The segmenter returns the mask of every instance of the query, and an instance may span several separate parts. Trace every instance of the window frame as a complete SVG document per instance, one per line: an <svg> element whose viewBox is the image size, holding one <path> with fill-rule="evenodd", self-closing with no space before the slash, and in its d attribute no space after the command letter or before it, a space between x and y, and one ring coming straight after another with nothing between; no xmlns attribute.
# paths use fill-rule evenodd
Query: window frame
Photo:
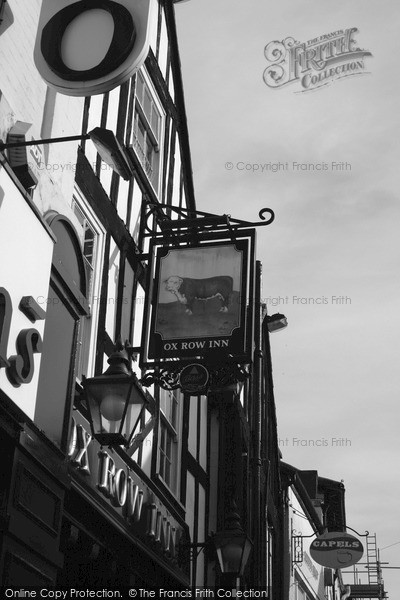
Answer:
<svg viewBox="0 0 400 600"><path fill-rule="evenodd" d="M156 471L159 478L175 498L179 499L180 485L180 472L182 444L183 395L179 389L171 390L166 390L159 388L159 408L157 451L157 467ZM174 418L175 423L171 422L170 418L162 409L161 394L168 394L174 404L176 411ZM169 482L165 475L165 460L169 460L170 471L169 476ZM171 456L168 458L166 445L169 438L171 446ZM162 447L163 435L163 429L165 433L165 443ZM164 465L162 468L162 461Z"/></svg>
<svg viewBox="0 0 400 600"><path fill-rule="evenodd" d="M77 341L79 322L89 311L86 295L86 272L78 235L73 224L69 218L62 214L51 210L45 218L52 231L56 222L61 222L69 235L71 244L75 252L75 257L78 262L78 271L82 279L79 287L73 279L61 260L63 254L58 252L57 243L54 248L49 286L49 299L54 293L73 320L71 349L67 380L67 389L64 390L65 394L61 430L57 436L57 440L48 436L62 451L66 450L71 418L75 388L74 383L74 378L76 367ZM46 320L43 340L44 344L40 368L34 422L41 421L44 413L44 405L41 401L41 384L42 368L44 373L49 366L46 360L46 333L47 315ZM47 313L53 304L49 303ZM48 398L42 401L48 403Z"/></svg>
<svg viewBox="0 0 400 600"><path fill-rule="evenodd" d="M162 179L163 165L164 128L166 113L147 72L142 68L136 75L134 94L134 111L132 129L130 136L130 146L135 154L143 169L149 182L158 197L160 194L160 188ZM152 121L152 110L149 121L143 101L147 90L152 105L158 114L158 131L155 132ZM157 181L154 181L152 174L148 172L153 166L148 158L148 138L153 151L153 156L157 156ZM143 137L144 141L144 148L142 144L137 134L137 130L139 122L143 126L145 133ZM142 98L139 98L138 89L138 80L141 78L143 86Z"/></svg>
<svg viewBox="0 0 400 600"><path fill-rule="evenodd" d="M71 208L76 229L78 233L78 237L81 242L81 251L84 258L85 268L87 264L87 260L84 254L84 235L79 235L79 232L85 230L74 210L75 204L96 235L96 246L94 260L91 266L92 274L92 278L91 282L87 281L87 297L89 310L87 315L80 319L79 329L77 333L76 379L80 383L82 374L89 376L94 373L96 356L95 339L96 341L98 326L98 316L100 305L101 279L102 268L104 259L104 250L106 231L92 209L79 188L75 186L71 203Z"/></svg>

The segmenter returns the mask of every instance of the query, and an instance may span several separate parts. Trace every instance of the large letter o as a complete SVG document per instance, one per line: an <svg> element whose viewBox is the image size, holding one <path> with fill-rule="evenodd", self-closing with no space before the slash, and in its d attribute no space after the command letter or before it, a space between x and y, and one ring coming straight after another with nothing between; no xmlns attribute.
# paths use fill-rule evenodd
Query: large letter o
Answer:
<svg viewBox="0 0 400 600"><path fill-rule="evenodd" d="M131 14L127 8L111 0L83 0L63 9L50 19L43 29L41 40L41 52L51 70L62 79L69 81L81 81L97 79L107 75L120 66L129 55L134 45L136 38L136 29ZM70 23L78 16L84 12L96 9L102 9L106 11L112 16L114 23L114 34L106 56L97 66L86 70L73 70L66 66L61 55L61 43L66 30Z"/></svg>

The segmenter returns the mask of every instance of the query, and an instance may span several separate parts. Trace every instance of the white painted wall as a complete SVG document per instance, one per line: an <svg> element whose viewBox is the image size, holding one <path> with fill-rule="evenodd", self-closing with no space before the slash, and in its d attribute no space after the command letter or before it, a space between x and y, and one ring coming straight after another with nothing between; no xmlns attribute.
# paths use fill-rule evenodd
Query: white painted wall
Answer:
<svg viewBox="0 0 400 600"><path fill-rule="evenodd" d="M35 328L43 338L45 320L39 320L33 323L19 310L18 306L23 296L32 296L45 312L53 249L53 239L43 226L26 201L2 167L0 167L0 255L1 259L0 286L6 289L11 297L13 309L10 334L6 356L17 355L16 340L21 329ZM0 369L0 387L21 410L32 419L34 414L40 362L40 354L34 354L34 374L31 382L16 387L9 382L4 368Z"/></svg>

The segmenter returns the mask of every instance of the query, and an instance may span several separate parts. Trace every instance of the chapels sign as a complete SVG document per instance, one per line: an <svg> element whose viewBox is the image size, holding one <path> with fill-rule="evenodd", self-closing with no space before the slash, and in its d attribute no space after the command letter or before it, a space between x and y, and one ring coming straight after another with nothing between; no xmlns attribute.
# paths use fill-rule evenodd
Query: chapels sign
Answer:
<svg viewBox="0 0 400 600"><path fill-rule="evenodd" d="M355 564L362 558L364 550L361 541L346 532L328 532L317 537L310 545L310 553L313 559L320 565L334 569L346 568Z"/></svg>

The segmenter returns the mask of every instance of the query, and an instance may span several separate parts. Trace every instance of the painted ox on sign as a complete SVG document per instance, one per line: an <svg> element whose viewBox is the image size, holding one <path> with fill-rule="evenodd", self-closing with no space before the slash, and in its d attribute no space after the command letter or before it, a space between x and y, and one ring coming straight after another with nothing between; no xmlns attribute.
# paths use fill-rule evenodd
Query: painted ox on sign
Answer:
<svg viewBox="0 0 400 600"><path fill-rule="evenodd" d="M193 305L195 299L206 300L217 296L221 301L222 304L219 312L227 312L229 300L233 290L233 279L229 276L218 276L202 279L195 279L177 276L170 276L164 281L165 285L165 289L175 295L178 301L186 307L185 312L190 315L193 313Z"/></svg>

